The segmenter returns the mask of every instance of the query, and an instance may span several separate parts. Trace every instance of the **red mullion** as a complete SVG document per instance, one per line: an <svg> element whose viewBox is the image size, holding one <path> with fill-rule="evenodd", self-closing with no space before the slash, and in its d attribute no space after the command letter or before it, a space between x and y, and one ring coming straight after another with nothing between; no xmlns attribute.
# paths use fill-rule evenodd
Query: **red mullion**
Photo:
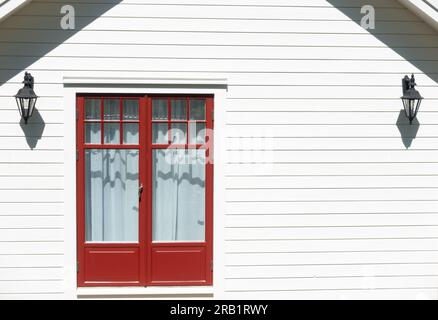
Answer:
<svg viewBox="0 0 438 320"><path fill-rule="evenodd" d="M171 144L171 98L169 97L167 98L168 106L168 116L167 120L168 124L168 133L167 131L168 139L168 144Z"/></svg>
<svg viewBox="0 0 438 320"><path fill-rule="evenodd" d="M190 143L189 139L190 135L190 125L189 127L190 121L190 101L188 95L186 98L186 109L187 107L186 114L186 144L188 144Z"/></svg>
<svg viewBox="0 0 438 320"><path fill-rule="evenodd" d="M144 246L146 250L145 253L145 267L144 269L146 277L146 285L150 285L152 281L152 200L152 189L153 185L152 180L152 112L153 114L152 105L152 98L148 96L144 98L143 108L144 112L142 118L145 123L144 127L145 129L141 135L140 145L143 145L145 153L145 161L143 161L143 174L145 181L144 185L145 187L145 196L146 202L143 203L144 215L144 222L143 227L145 232L144 239L145 241Z"/></svg>
<svg viewBox="0 0 438 320"><path fill-rule="evenodd" d="M103 145L93 144L85 144L84 147L84 149L138 149L140 148L138 144L129 144L124 145L116 144L107 144Z"/></svg>
<svg viewBox="0 0 438 320"><path fill-rule="evenodd" d="M119 100L119 122L120 120L119 127L119 134L120 144L123 144L123 121L122 123L123 117L123 100L121 97Z"/></svg>
<svg viewBox="0 0 438 320"><path fill-rule="evenodd" d="M191 144L173 144L169 145L165 144L152 144L152 149L204 149L206 145L202 144L195 144L197 145Z"/></svg>
<svg viewBox="0 0 438 320"><path fill-rule="evenodd" d="M104 144L104 98L102 97L100 97L101 101L100 110L102 112L100 112L101 136L101 140L100 144Z"/></svg>
<svg viewBox="0 0 438 320"><path fill-rule="evenodd" d="M144 188L139 203L139 234L140 256L140 284L145 287L149 282L149 273L148 269L150 250L148 243L149 232L147 227L149 219L149 193L151 193L151 189L149 186L150 175L149 164L150 159L148 146L150 142L146 140L149 137L151 128L148 119L148 98L146 96L139 98L139 106L138 113L139 119L138 123L139 129L139 176L139 182Z"/></svg>

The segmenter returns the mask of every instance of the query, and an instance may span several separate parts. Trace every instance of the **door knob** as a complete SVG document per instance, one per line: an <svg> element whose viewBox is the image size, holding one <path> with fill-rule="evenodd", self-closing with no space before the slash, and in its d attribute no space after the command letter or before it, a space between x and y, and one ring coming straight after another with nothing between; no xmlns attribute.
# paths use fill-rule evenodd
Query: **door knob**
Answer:
<svg viewBox="0 0 438 320"><path fill-rule="evenodd" d="M141 195L143 191L144 187L143 188L143 184L140 184L138 192L139 198L140 199L141 199Z"/></svg>

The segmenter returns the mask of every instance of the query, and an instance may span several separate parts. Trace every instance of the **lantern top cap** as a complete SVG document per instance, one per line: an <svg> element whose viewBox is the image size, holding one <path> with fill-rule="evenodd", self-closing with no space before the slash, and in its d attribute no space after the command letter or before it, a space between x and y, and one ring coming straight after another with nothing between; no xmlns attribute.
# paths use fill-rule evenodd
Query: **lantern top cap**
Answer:
<svg viewBox="0 0 438 320"><path fill-rule="evenodd" d="M15 96L15 98L31 99L35 99L38 98L33 89L34 85L34 80L33 76L29 73L25 71L24 81L21 83L24 83L23 89L22 87Z"/></svg>
<svg viewBox="0 0 438 320"><path fill-rule="evenodd" d="M414 100L414 99L418 100L422 100L423 98L420 94L415 88L416 84L414 74L412 74L410 79L407 75L402 79L403 87L403 96L400 98L403 99Z"/></svg>

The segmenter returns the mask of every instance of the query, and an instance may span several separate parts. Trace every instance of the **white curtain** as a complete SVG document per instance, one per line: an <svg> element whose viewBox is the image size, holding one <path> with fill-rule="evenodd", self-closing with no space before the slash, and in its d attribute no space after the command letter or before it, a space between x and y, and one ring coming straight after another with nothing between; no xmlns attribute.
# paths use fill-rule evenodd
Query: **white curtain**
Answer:
<svg viewBox="0 0 438 320"><path fill-rule="evenodd" d="M86 216L86 241L125 242L138 242L138 213L139 209L138 200L139 177L138 172L139 155L138 150L96 149L90 149L85 151L85 182L86 192L85 196Z"/></svg>
<svg viewBox="0 0 438 320"><path fill-rule="evenodd" d="M162 149L153 151L153 241L205 241L205 150Z"/></svg>

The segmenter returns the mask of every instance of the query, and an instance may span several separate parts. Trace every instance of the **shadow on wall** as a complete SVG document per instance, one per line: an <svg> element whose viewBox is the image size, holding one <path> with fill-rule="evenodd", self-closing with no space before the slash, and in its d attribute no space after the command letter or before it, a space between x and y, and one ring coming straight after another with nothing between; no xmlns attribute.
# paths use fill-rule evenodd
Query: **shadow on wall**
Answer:
<svg viewBox="0 0 438 320"><path fill-rule="evenodd" d="M435 56L438 45L438 35L437 31L425 23L418 17L396 0L388 0L384 1L378 0L327 0L331 5L343 13L359 25L363 16L360 12L360 8L365 5L372 5L375 9L375 29L371 29L365 30L368 32L425 74L438 84L438 61L430 58ZM400 110L396 125L400 132L403 143L407 150L411 145L416 136L420 125L417 119L414 119L411 126L405 115L404 110ZM400 82L394 85L401 84L401 79L404 74L410 75L413 70L399 70L404 73L400 75ZM404 24L401 21L412 21L406 24L409 28L403 29L399 26ZM394 108L400 108L401 100L399 105L395 105ZM400 97L402 94L402 90L400 86ZM421 84L419 84L419 89L421 92ZM408 26L412 23L412 27Z"/></svg>
<svg viewBox="0 0 438 320"><path fill-rule="evenodd" d="M28 120L27 125L21 117L20 126L23 131L26 138L26 141L30 149L34 149L37 145L38 141L42 138L45 126L45 123L39 112L37 108L35 108L32 115Z"/></svg>
<svg viewBox="0 0 438 320"><path fill-rule="evenodd" d="M438 46L438 32L427 24L396 0L388 0L384 1L378 0L327 0L327 2L347 16L352 20L359 25L363 16L360 12L361 7L367 5L374 6L376 23L375 28L366 30L368 32L421 71L426 75L438 83L438 63L430 58L431 53L435 53ZM403 74L411 74L413 70L405 70ZM403 21L410 21L404 25ZM404 29L400 26L408 26ZM420 48L421 52L417 49Z"/></svg>
<svg viewBox="0 0 438 320"><path fill-rule="evenodd" d="M415 140L420 124L416 117L413 119L412 124L409 123L409 119L406 116L404 109L401 109L396 123L398 129L401 135L402 140L405 147L408 150L411 145L414 138Z"/></svg>
<svg viewBox="0 0 438 320"><path fill-rule="evenodd" d="M66 5L72 5L72 1L67 1L61 0L56 2L44 2L36 1L32 2L1 23L0 28L0 85L8 81L15 76L28 68L32 64L64 42L112 8L119 4L123 0L111 0L104 2L94 3L90 2L73 5L75 9L75 30L65 30L61 28L61 18L66 15L60 13L62 7ZM37 80L37 74L35 76Z"/></svg>
<svg viewBox="0 0 438 320"><path fill-rule="evenodd" d="M122 0L112 0L96 3L91 2L74 5L74 1L60 0L56 2L46 2L34 1L27 5L16 13L0 23L0 87L18 75L21 82L10 82L16 85L16 90L22 87L21 81L25 70L29 70L36 79L35 90L38 95L38 70L28 69L31 65L84 28L110 9L119 4ZM35 148L44 131L45 123L37 108L44 108L44 99L39 99L35 110L27 125L21 120L20 125L26 137L27 142L31 150ZM61 19L66 14L61 14L61 7L73 4L75 11L75 30L65 30L61 28ZM10 95L13 102L13 95L17 92L7 92L6 96Z"/></svg>

